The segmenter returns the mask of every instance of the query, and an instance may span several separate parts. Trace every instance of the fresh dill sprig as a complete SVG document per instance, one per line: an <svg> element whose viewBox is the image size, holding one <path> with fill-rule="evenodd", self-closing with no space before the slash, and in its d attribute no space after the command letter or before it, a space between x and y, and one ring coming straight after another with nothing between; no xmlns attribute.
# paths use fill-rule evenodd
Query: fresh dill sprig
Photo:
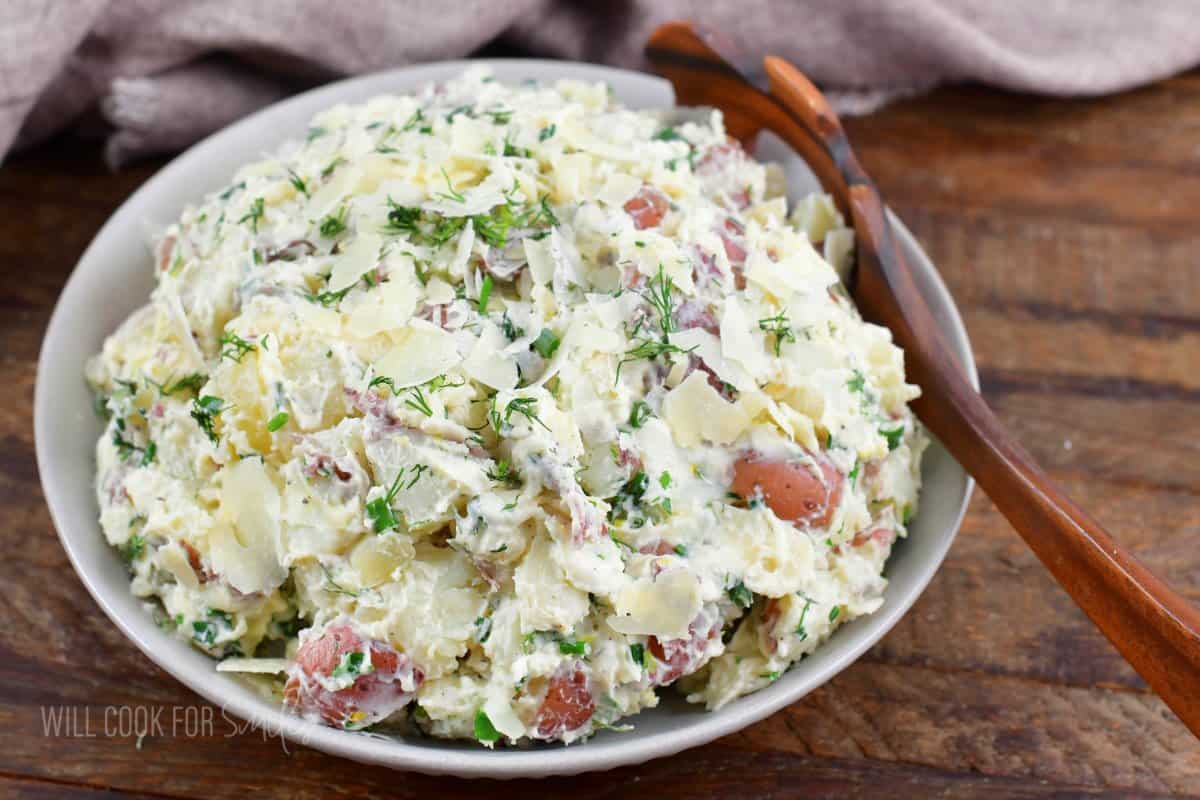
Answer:
<svg viewBox="0 0 1200 800"><path fill-rule="evenodd" d="M656 312L659 318L659 326L664 339L677 328L674 318L673 292L675 288L673 281L664 271L662 264L660 264L657 273L648 283L647 290L641 295L652 307Z"/></svg>
<svg viewBox="0 0 1200 800"><path fill-rule="evenodd" d="M257 349L256 345L242 338L235 333L226 331L219 339L219 343L222 347L220 358L227 358L237 363L241 363L244 358L248 353Z"/></svg>
<svg viewBox="0 0 1200 800"><path fill-rule="evenodd" d="M202 397L193 399L190 415L195 420L207 437L214 445L218 443L218 437L215 432L214 426L216 417L226 408L222 398L206 395Z"/></svg>
<svg viewBox="0 0 1200 800"><path fill-rule="evenodd" d="M626 351L617 366L616 377L619 381L621 368L624 364L640 360L652 360L668 353L688 354L695 350L696 346L684 349L665 341L649 339L642 339L632 348Z"/></svg>
<svg viewBox="0 0 1200 800"><path fill-rule="evenodd" d="M465 195L455 189L451 180L444 167L440 171L446 183L448 192L443 193L439 193L439 196L453 201L462 203L466 201Z"/></svg>
<svg viewBox="0 0 1200 800"><path fill-rule="evenodd" d="M776 357L780 356L783 342L796 342L795 333L789 322L786 312L782 312L774 316L758 320L759 329L774 336L774 349Z"/></svg>
<svg viewBox="0 0 1200 800"><path fill-rule="evenodd" d="M307 198L309 196L309 192L306 183L295 171L288 167L287 171L289 182L295 189Z"/></svg>
<svg viewBox="0 0 1200 800"><path fill-rule="evenodd" d="M264 199L258 196L252 203L249 211L238 220L238 224L249 221L253 232L257 234L259 222L264 217Z"/></svg>

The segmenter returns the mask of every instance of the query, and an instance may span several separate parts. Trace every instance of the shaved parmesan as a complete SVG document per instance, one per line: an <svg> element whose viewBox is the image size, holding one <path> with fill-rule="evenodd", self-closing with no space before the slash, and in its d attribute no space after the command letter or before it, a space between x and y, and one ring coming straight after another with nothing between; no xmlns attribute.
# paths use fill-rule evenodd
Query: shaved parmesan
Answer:
<svg viewBox="0 0 1200 800"><path fill-rule="evenodd" d="M218 521L210 533L210 541L213 569L228 581L231 586L244 594L270 591L281 585L288 575L279 558L279 523L280 497L260 458L245 458L226 468L222 475Z"/></svg>
<svg viewBox="0 0 1200 800"><path fill-rule="evenodd" d="M565 581L561 568L552 556L551 542L544 536L539 536L531 546L514 575L516 595L520 610L521 629L524 634L540 630L569 630L588 613L589 603L586 592L576 588Z"/></svg>
<svg viewBox="0 0 1200 800"><path fill-rule="evenodd" d="M746 277L777 297L786 299L792 295L811 289L816 285L823 288L835 282L837 277L832 268L803 238L795 237L796 251L778 261L774 261L765 252L754 250L748 257L745 271Z"/></svg>
<svg viewBox="0 0 1200 800"><path fill-rule="evenodd" d="M677 387L669 392L663 400L663 414L671 428L675 440L681 447L695 447L705 440L717 444L731 444L749 426L750 420L744 408L723 399L708 383L707 379L700 370L693 372Z"/></svg>
<svg viewBox="0 0 1200 800"><path fill-rule="evenodd" d="M331 179L323 186L314 193L308 203L309 217L314 220L320 220L332 213L358 182L361 176L361 170L356 166L350 165L334 172Z"/></svg>
<svg viewBox="0 0 1200 800"><path fill-rule="evenodd" d="M490 694L483 708L489 719L497 731L512 740L518 739L525 734L525 725L513 710L509 701L499 694Z"/></svg>
<svg viewBox="0 0 1200 800"><path fill-rule="evenodd" d="M400 264L389 273L388 279L377 288L357 296L352 302L342 307L349 316L347 328L350 333L363 339L376 334L402 327L409 321L419 300L420 288L416 280L411 259L406 256L401 259Z"/></svg>
<svg viewBox="0 0 1200 800"><path fill-rule="evenodd" d="M615 172L608 177L597 196L600 201L612 207L621 207L636 194L643 184L641 179L627 173Z"/></svg>
<svg viewBox="0 0 1200 800"><path fill-rule="evenodd" d="M543 285L549 284L553 279L555 268L555 263L550 250L550 242L544 238L540 239L526 238L523 242L524 251L530 270L531 276L535 283Z"/></svg>
<svg viewBox="0 0 1200 800"><path fill-rule="evenodd" d="M702 601L699 582L693 573L685 569L676 569L663 572L652 578L640 578L619 591L614 606L617 613L607 618L608 625L620 633L631 635L651 635L666 638L680 638L688 635L688 626L700 612Z"/></svg>
<svg viewBox="0 0 1200 800"><path fill-rule="evenodd" d="M287 659L277 658L255 658L233 657L219 661L215 669L220 672L260 674L277 674L286 672L289 668L291 663Z"/></svg>
<svg viewBox="0 0 1200 800"><path fill-rule="evenodd" d="M375 373L391 378L398 389L419 385L443 374L461 361L453 336L440 328L424 320L414 319L409 322L400 342L374 363Z"/></svg>
<svg viewBox="0 0 1200 800"><path fill-rule="evenodd" d="M372 270L378 265L382 246L382 237L373 233L363 233L353 240L336 261L328 282L328 291L338 292L353 285L366 273Z"/></svg>
<svg viewBox="0 0 1200 800"><path fill-rule="evenodd" d="M515 360L501 352L507 343L503 335L495 325L487 325L464 363L464 368L473 379L496 390L505 391L515 388L519 377Z"/></svg>
<svg viewBox="0 0 1200 800"><path fill-rule="evenodd" d="M683 350L690 351L704 362L706 366L714 371L721 380L732 385L740 390L747 390L756 387L754 379L734 361L728 360L722 350L722 341L712 334L701 328L692 328L670 334L670 343Z"/></svg>
<svg viewBox="0 0 1200 800"><path fill-rule="evenodd" d="M720 325L722 353L725 357L738 362L753 376L764 376L768 364L761 341L751 332L751 324L740 301L734 296L727 298ZM740 388L746 387L735 383Z"/></svg>

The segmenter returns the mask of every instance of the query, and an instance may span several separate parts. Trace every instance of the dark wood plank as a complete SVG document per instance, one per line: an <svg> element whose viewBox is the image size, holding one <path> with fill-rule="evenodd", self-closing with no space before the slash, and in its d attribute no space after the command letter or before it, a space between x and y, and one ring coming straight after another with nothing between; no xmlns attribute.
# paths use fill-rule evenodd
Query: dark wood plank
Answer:
<svg viewBox="0 0 1200 800"><path fill-rule="evenodd" d="M143 792L128 792L123 790L91 787L85 785L54 781L32 780L0 775L0 795L11 800L58 800L62 798L73 800L149 800L168 796Z"/></svg>

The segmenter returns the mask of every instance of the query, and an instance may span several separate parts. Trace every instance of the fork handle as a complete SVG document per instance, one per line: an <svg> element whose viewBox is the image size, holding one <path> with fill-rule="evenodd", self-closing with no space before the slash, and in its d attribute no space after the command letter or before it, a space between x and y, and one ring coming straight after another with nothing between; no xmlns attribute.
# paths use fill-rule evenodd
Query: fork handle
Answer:
<svg viewBox="0 0 1200 800"><path fill-rule="evenodd" d="M859 267L860 294L863 298L894 296L897 313L876 309L894 331L903 326L912 377L925 391L913 404L918 415L975 479L1072 599L1192 732L1200 738L1200 613L1183 597L1160 580L1060 490L1000 422L980 394L969 383L933 321L888 223L878 192L857 161L838 120L822 94L801 73L784 60L769 56L765 61L773 98L813 136L825 142L827 153L840 167L856 232L860 237L860 258L875 260Z"/></svg>

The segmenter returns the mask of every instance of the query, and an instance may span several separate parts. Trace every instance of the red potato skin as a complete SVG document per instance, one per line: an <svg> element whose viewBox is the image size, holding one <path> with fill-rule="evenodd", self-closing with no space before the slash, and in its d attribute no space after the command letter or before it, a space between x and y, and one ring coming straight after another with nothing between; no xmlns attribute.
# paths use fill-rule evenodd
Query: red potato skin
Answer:
<svg viewBox="0 0 1200 800"><path fill-rule="evenodd" d="M370 660L374 670L358 677L352 685L335 692L324 689L319 684L306 682L293 672L284 688L285 703L295 708L317 712L326 723L340 727L358 710L370 711L373 706L408 701L409 697L396 677L396 673L409 667L408 657L383 642L372 640L368 643ZM347 624L335 624L326 629L319 637L305 641L297 651L295 661L300 671L307 676L329 676L337 668L345 654L363 650L364 640ZM418 686L424 680L421 671L413 667L413 679Z"/></svg>
<svg viewBox="0 0 1200 800"><path fill-rule="evenodd" d="M779 517L800 526L819 528L828 526L841 499L845 477L828 460L820 456L815 459L822 478L818 477L806 463L795 461L766 459L752 453L743 456L735 462L731 491L743 497L752 497L759 491L767 505Z"/></svg>
<svg viewBox="0 0 1200 800"><path fill-rule="evenodd" d="M581 728L591 719L595 708L588 675L578 664L561 669L552 677L535 719L536 732L540 738L551 739Z"/></svg>
<svg viewBox="0 0 1200 800"><path fill-rule="evenodd" d="M664 640L654 636L648 637L647 645L656 662L654 669L648 674L653 685L660 686L669 685L686 674L693 672L699 664L699 660L708 648L708 642L720 634L720 625L714 625L711 629L704 631L691 630L691 638L668 639Z"/></svg>
<svg viewBox="0 0 1200 800"><path fill-rule="evenodd" d="M645 184L635 196L626 202L623 207L627 214L632 218L635 228L641 230L657 227L665 216L669 207L669 202L665 194L651 186Z"/></svg>
<svg viewBox="0 0 1200 800"><path fill-rule="evenodd" d="M873 540L885 546L894 542L897 536L897 532L892 528L884 526L879 526L871 529L858 532L851 541L851 547L859 547L864 545Z"/></svg>

